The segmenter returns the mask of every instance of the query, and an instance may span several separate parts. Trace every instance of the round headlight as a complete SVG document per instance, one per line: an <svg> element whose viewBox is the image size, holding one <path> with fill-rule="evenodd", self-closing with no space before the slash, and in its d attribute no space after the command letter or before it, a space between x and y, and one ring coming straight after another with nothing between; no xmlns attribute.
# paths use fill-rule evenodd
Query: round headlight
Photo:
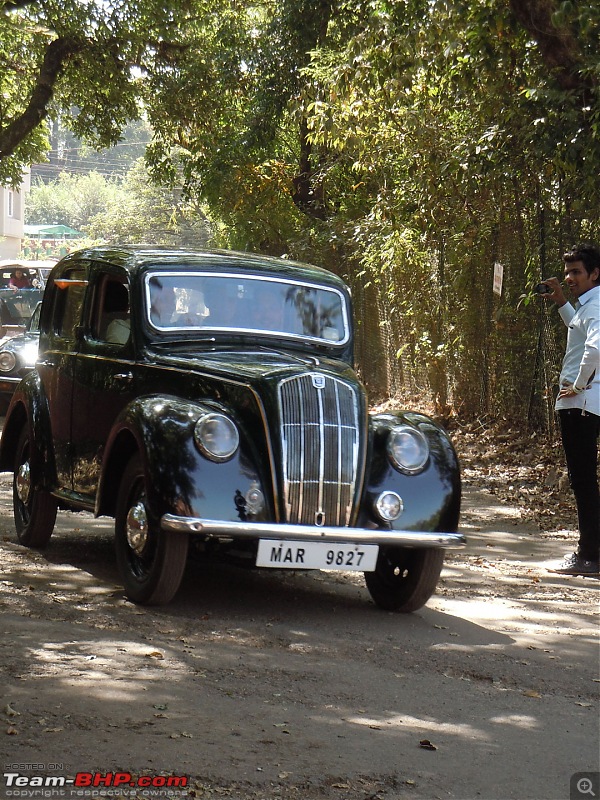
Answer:
<svg viewBox="0 0 600 800"><path fill-rule="evenodd" d="M0 371L4 372L8 372L15 368L16 362L16 358L14 354L10 351L2 351L0 354Z"/></svg>
<svg viewBox="0 0 600 800"><path fill-rule="evenodd" d="M427 441L424 435L416 429L408 426L397 426L390 431L387 444L387 450L392 463L398 470L410 474L417 473L423 469L429 457L429 449Z"/></svg>
<svg viewBox="0 0 600 800"><path fill-rule="evenodd" d="M202 453L213 461L225 461L231 458L237 450L239 443L239 433L233 421L221 413L211 412L201 416L196 424L194 432L195 442Z"/></svg>

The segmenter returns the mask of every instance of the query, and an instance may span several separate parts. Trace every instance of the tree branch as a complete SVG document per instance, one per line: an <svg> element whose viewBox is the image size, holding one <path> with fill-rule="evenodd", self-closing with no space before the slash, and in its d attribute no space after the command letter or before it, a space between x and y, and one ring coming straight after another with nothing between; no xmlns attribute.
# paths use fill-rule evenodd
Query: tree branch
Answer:
<svg viewBox="0 0 600 800"><path fill-rule="evenodd" d="M35 0L3 0L0 4L0 11L5 11L9 12L15 9L19 8L23 8L27 6L32 4Z"/></svg>
<svg viewBox="0 0 600 800"><path fill-rule="evenodd" d="M509 0L511 9L518 21L537 44L544 63L552 70L561 89L565 91L574 92L583 98L598 84L594 78L581 75L580 44L569 27L557 28L551 19L557 8L554 0Z"/></svg>
<svg viewBox="0 0 600 800"><path fill-rule="evenodd" d="M53 95L56 83L70 57L83 48L84 42L71 38L59 37L51 42L46 50L43 61L27 106L23 113L7 125L4 129L0 129L0 160L11 155L26 136L30 134L48 114L48 107Z"/></svg>

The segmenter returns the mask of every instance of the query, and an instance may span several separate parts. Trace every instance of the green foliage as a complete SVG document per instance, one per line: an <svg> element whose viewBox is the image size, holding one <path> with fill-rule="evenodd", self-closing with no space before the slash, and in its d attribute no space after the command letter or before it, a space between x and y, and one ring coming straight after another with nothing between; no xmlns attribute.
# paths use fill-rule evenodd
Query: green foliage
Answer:
<svg viewBox="0 0 600 800"><path fill-rule="evenodd" d="M26 201L26 224L58 224L67 225L81 231L85 229L93 217L108 208L117 206L121 197L121 192L116 183L108 181L96 171L80 176L63 173L56 179L47 184L40 182L33 184Z"/></svg>
<svg viewBox="0 0 600 800"><path fill-rule="evenodd" d="M61 174L58 178L47 183L40 181L33 184L27 200L27 223L32 224L64 224L81 231L94 241L130 243L171 244L194 246L205 246L208 240L210 227L203 212L191 202L183 202L178 193L155 186L150 181L143 162L139 161L129 171L123 181L110 180L97 172L80 175Z"/></svg>
<svg viewBox="0 0 600 800"><path fill-rule="evenodd" d="M443 411L452 404L468 414L522 412L536 368L537 324L532 306L520 300L536 280L556 272L559 253L577 238L600 238L600 53L600 8L591 0L337 0L184 0L124 0L114 3L39 0L0 15L0 182L18 178L20 165L39 159L45 146L44 113L63 121L92 148L116 142L126 121L146 116L154 134L145 156L154 180L170 187L174 194L156 196L141 172L132 174L116 205L120 215L104 213L87 223L93 233L138 241L150 234L141 217L149 218L156 239L184 234L188 219L192 230L206 207L218 244L289 254L322 264L344 275L353 285L361 340L357 348L365 379L381 394L401 387L430 391ZM26 122L51 45L61 55L50 101L37 107L39 120L20 138L12 136L17 123ZM505 264L503 298L492 295L494 262Z"/></svg>
<svg viewBox="0 0 600 800"><path fill-rule="evenodd" d="M179 192L159 188L151 183L144 165L141 161L131 168L122 184L118 188L116 202L108 204L105 209L91 218L85 229L86 233L96 239L125 243L166 244L195 247L206 246L209 237L210 227L206 217L200 208L190 201L183 201Z"/></svg>
<svg viewBox="0 0 600 800"><path fill-rule="evenodd" d="M47 117L54 118L60 113L74 134L87 140L93 147L106 147L117 142L127 121L138 118L141 113L140 99L148 76L168 65L172 54L189 45L180 41L180 20L186 19L188 3L171 0L130 0L109 4L71 0L41 0L37 2L24 2L15 8L5 3L0 4L0 70L2 89L0 96L0 182L19 182L20 166L43 159L47 144L44 128L39 124Z"/></svg>

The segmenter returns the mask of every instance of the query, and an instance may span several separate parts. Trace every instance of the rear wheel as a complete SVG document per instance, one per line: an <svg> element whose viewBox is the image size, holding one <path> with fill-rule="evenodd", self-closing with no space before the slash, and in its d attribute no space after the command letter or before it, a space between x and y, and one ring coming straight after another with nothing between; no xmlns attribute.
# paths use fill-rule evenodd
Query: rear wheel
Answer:
<svg viewBox="0 0 600 800"><path fill-rule="evenodd" d="M127 596L136 603L155 605L164 604L170 601L178 590L185 568L188 549L188 535L183 533L166 533L160 529L159 521L153 517L149 509L146 481L141 458L137 455L131 459L124 473L118 495L115 525L115 541L117 562Z"/></svg>
<svg viewBox="0 0 600 800"><path fill-rule="evenodd" d="M50 493L38 487L41 474L39 462L36 458L27 424L19 436L17 447L13 478L13 504L15 524L18 539L21 544L34 548L42 548L46 546L54 530L57 510L57 501Z"/></svg>
<svg viewBox="0 0 600 800"><path fill-rule="evenodd" d="M365 573L366 585L376 605L386 610L408 613L421 608L435 591L443 564L444 555L442 550L436 549L381 548L375 571Z"/></svg>

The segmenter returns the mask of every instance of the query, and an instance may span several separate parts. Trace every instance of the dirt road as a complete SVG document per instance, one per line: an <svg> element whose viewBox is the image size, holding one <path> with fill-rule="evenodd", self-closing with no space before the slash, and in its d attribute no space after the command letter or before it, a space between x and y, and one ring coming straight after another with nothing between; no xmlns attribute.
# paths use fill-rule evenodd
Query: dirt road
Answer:
<svg viewBox="0 0 600 800"><path fill-rule="evenodd" d="M376 610L359 576L333 574L253 572L231 566L190 564L181 592L170 606L158 610L135 607L123 598L114 562L110 521L63 513L49 547L43 554L18 547L13 533L9 474L0 475L1 641L2 698L0 747L5 776L0 797L85 796L67 788L33 795L31 785L15 795L16 776L124 772L148 776L187 776L187 790L173 790L173 797L323 800L431 798L547 800L569 798L572 775L599 768L597 580L549 575L542 565L572 549L572 532L544 536L515 509L467 485L462 526L469 539L468 550L449 556L438 593L422 611L405 617ZM100 785L94 796L168 798L168 790L108 789Z"/></svg>

